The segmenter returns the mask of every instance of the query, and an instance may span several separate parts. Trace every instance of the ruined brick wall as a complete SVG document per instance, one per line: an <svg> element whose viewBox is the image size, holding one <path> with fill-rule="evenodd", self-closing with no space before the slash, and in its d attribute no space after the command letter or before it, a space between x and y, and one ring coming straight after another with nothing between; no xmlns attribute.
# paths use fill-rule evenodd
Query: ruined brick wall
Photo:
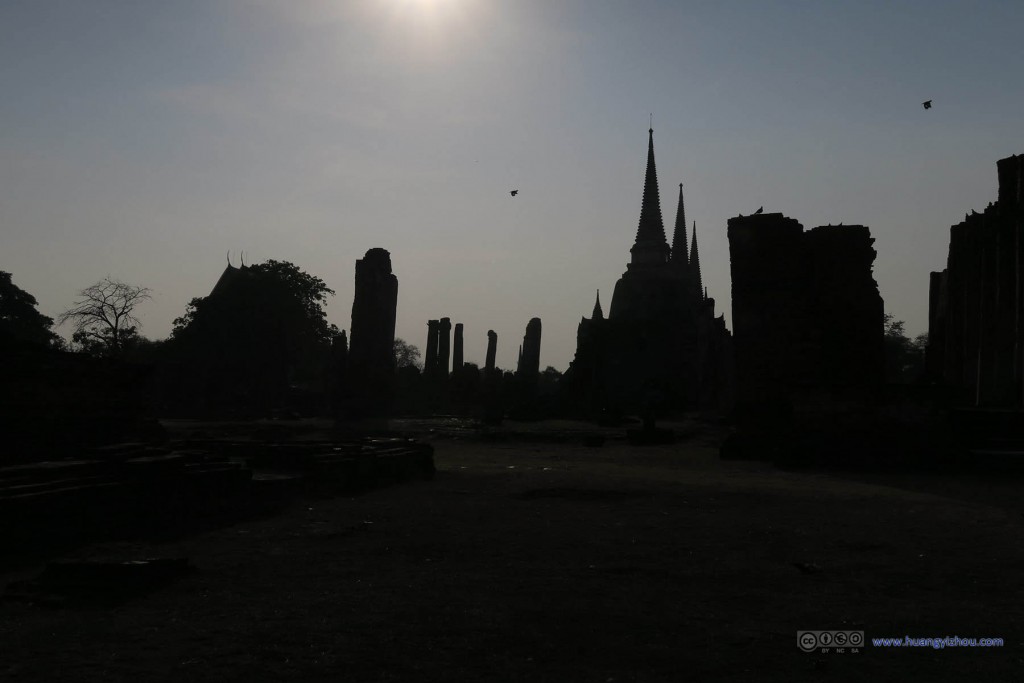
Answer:
<svg viewBox="0 0 1024 683"><path fill-rule="evenodd" d="M732 279L733 339L736 361L737 402L747 405L777 406L799 402L802 397L825 394L862 400L881 384L883 368L883 303L871 273L875 255L869 230L863 226L826 226L805 232L800 223L779 213L732 218L728 222Z"/></svg>
<svg viewBox="0 0 1024 683"><path fill-rule="evenodd" d="M933 381L941 381L944 373L946 345L946 328L948 293L947 271L930 273L929 288L929 305L928 344L926 350L926 376Z"/></svg>
<svg viewBox="0 0 1024 683"><path fill-rule="evenodd" d="M929 341L926 364L932 379L952 389L962 405L1005 407L1022 406L1022 319L1024 315L1024 293L1022 279L1024 271L1024 200L1022 189L1024 174L1024 155L1014 155L997 163L999 184L998 201L990 205L981 213L973 212L951 228L947 269L931 275L929 306Z"/></svg>
<svg viewBox="0 0 1024 683"><path fill-rule="evenodd" d="M797 361L804 355L803 342L809 323L802 293L803 287L801 248L803 228L797 221L777 213L729 219L728 224L732 287L733 335L738 403L768 403L780 395L789 396L789 385L799 380L801 366Z"/></svg>
<svg viewBox="0 0 1024 683"><path fill-rule="evenodd" d="M877 252L871 247L874 241L867 226L820 226L804 233L805 261L810 281L805 291L810 316L817 336L813 344L817 352L819 365L816 380L827 387L848 387L881 384L884 380L883 318L884 304L872 275L872 266Z"/></svg>

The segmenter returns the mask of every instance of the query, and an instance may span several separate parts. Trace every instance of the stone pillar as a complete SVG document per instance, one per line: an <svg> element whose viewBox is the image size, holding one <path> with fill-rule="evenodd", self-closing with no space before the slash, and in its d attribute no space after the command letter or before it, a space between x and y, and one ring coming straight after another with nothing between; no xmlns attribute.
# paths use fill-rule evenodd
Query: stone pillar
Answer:
<svg viewBox="0 0 1024 683"><path fill-rule="evenodd" d="M519 360L515 380L515 412L521 416L538 416L538 406L536 401L539 379L539 363L541 328L541 322L539 318L534 318L529 321L519 353Z"/></svg>
<svg viewBox="0 0 1024 683"><path fill-rule="evenodd" d="M393 272L389 252L381 248L373 248L367 251L364 258L356 261L354 298L352 311L350 344L348 356L349 364L349 377L352 383L353 396L362 413L368 415L386 415L390 409L394 376L394 337L396 317L398 282Z"/></svg>
<svg viewBox="0 0 1024 683"><path fill-rule="evenodd" d="M428 338L426 348L426 356L424 366L424 374L428 376L433 376L436 372L438 348L438 334L440 321L436 320L428 320Z"/></svg>
<svg viewBox="0 0 1024 683"><path fill-rule="evenodd" d="M496 355L497 335L492 329L487 332L488 342L486 355L485 372L485 376L489 376L493 374L495 370Z"/></svg>
<svg viewBox="0 0 1024 683"><path fill-rule="evenodd" d="M456 323L454 330L454 342L453 351L452 374L460 373L463 368L464 359L463 348L463 339L464 327L462 323Z"/></svg>
<svg viewBox="0 0 1024 683"><path fill-rule="evenodd" d="M445 317L440 319L438 343L437 364L437 376L443 379L447 379L449 372L449 364L451 352L451 333L452 325L449 317Z"/></svg>
<svg viewBox="0 0 1024 683"><path fill-rule="evenodd" d="M487 335L488 341L483 379L483 395L484 419L487 424L500 424L504 415L504 408L500 393L501 378L496 369L496 358L497 334L492 330L488 330Z"/></svg>
<svg viewBox="0 0 1024 683"><path fill-rule="evenodd" d="M538 318L533 318L528 322L521 352L521 358L519 371L526 379L535 379L539 374L539 365L541 334L541 320Z"/></svg>

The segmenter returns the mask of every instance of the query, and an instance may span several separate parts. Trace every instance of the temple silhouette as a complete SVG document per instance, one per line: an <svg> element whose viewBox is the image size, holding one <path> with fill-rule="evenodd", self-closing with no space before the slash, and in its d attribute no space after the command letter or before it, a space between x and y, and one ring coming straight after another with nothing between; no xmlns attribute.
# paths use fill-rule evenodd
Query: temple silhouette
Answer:
<svg viewBox="0 0 1024 683"><path fill-rule="evenodd" d="M725 408L732 402L732 369L731 336L725 325L724 315L715 316L715 300L710 298L702 282L695 222L688 249L683 185L679 186L679 200L671 247L667 241L661 210L653 142L653 129L650 129L646 172L640 216L628 267L616 284L607 318L603 313L599 294L590 318L583 317L578 327L576 353L563 381L576 406L592 411Z"/></svg>

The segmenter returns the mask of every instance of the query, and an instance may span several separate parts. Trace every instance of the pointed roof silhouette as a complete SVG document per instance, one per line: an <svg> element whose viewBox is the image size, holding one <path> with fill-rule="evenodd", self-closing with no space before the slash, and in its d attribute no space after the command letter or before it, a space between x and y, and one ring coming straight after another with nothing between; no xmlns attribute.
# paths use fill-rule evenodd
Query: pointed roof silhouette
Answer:
<svg viewBox="0 0 1024 683"><path fill-rule="evenodd" d="M634 246L630 249L634 262L657 263L667 261L669 249L666 239L661 211L653 146L653 129L649 129L649 147L641 212Z"/></svg>
<svg viewBox="0 0 1024 683"><path fill-rule="evenodd" d="M703 288L701 275L695 223L693 223L692 242L690 252L690 264L698 296L703 298Z"/></svg>
<svg viewBox="0 0 1024 683"><path fill-rule="evenodd" d="M672 244L671 261L676 266L681 269L685 268L688 264L688 259L686 230L685 209L683 191L683 184L679 183L679 198Z"/></svg>
<svg viewBox="0 0 1024 683"><path fill-rule="evenodd" d="M243 265L239 267L235 267L229 262L211 291L209 296L219 295L233 287L241 280L250 275L249 266Z"/></svg>
<svg viewBox="0 0 1024 683"><path fill-rule="evenodd" d="M600 302L599 295L599 290L597 290L596 300L594 308L592 314L592 319L599 320L604 318L603 313Z"/></svg>

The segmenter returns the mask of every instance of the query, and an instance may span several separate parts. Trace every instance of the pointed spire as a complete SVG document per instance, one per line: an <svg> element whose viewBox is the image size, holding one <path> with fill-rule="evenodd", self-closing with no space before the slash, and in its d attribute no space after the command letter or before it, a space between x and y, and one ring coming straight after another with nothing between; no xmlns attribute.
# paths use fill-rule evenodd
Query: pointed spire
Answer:
<svg viewBox="0 0 1024 683"><path fill-rule="evenodd" d="M672 244L671 261L678 269L685 269L688 263L685 210L683 192L683 184L679 183L679 198Z"/></svg>
<svg viewBox="0 0 1024 683"><path fill-rule="evenodd" d="M690 264L692 275L695 284L698 297L703 294L703 288L701 275L695 223L693 223L692 242L690 252Z"/></svg>
<svg viewBox="0 0 1024 683"><path fill-rule="evenodd" d="M653 146L653 129L650 129L647 165L641 212L634 246L631 249L632 263L664 263L668 261L669 247L666 240L661 210Z"/></svg>
<svg viewBox="0 0 1024 683"><path fill-rule="evenodd" d="M596 320L600 320L604 318L603 313L600 302L599 295L599 290L597 290L596 300L592 315L592 319Z"/></svg>

